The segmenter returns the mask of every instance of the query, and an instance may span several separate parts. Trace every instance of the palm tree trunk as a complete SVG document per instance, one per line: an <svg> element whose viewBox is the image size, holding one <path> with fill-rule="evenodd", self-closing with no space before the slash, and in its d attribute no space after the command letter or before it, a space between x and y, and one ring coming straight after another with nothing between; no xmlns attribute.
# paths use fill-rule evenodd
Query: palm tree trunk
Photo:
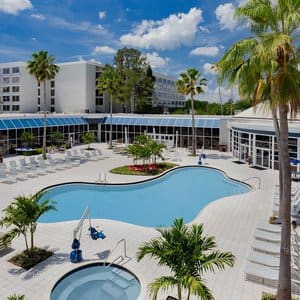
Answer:
<svg viewBox="0 0 300 300"><path fill-rule="evenodd" d="M282 197L279 209L282 223L281 232L280 266L279 274L278 287L278 300L291 300L291 224L291 172L289 156L288 141L288 121L287 117L288 111L288 105L279 105L279 120L281 135L280 139L278 141L278 146L280 149L280 166L282 170Z"/></svg>
<svg viewBox="0 0 300 300"><path fill-rule="evenodd" d="M27 237L26 232L24 232L23 235L24 237L26 250L29 251L29 249Z"/></svg>
<svg viewBox="0 0 300 300"><path fill-rule="evenodd" d="M42 154L44 161L46 158L46 131L47 121L46 104L46 82L44 79L43 84L43 92L44 112L43 129L43 135L42 150Z"/></svg>
<svg viewBox="0 0 300 300"><path fill-rule="evenodd" d="M196 154L195 136L195 126L194 109L194 100L192 95L191 98L191 102L192 118L192 155L195 156Z"/></svg>
<svg viewBox="0 0 300 300"><path fill-rule="evenodd" d="M32 227L30 228L31 240L31 252L33 250L34 246L34 231Z"/></svg>
<svg viewBox="0 0 300 300"><path fill-rule="evenodd" d="M182 300L181 287L179 283L178 283L177 287L178 293L178 300Z"/></svg>
<svg viewBox="0 0 300 300"><path fill-rule="evenodd" d="M188 300L190 299L190 295L191 293L190 288L188 288L188 292L187 299Z"/></svg>
<svg viewBox="0 0 300 300"><path fill-rule="evenodd" d="M113 105L112 101L113 103L112 94L110 97L110 126L109 141L109 147L110 149L114 148L112 146L112 111Z"/></svg>

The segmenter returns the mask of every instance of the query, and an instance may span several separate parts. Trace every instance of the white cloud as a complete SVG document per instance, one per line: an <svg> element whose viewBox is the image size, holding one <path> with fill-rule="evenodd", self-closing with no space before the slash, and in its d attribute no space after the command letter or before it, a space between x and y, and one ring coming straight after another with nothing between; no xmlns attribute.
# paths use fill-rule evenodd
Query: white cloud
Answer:
<svg viewBox="0 0 300 300"><path fill-rule="evenodd" d="M151 53L146 53L146 57L148 61L153 69L159 69L164 67L168 64L169 60L169 58L164 58L159 56L157 52L153 52Z"/></svg>
<svg viewBox="0 0 300 300"><path fill-rule="evenodd" d="M31 14L30 16L35 19L43 21L44 19L45 21L45 16L41 14Z"/></svg>
<svg viewBox="0 0 300 300"><path fill-rule="evenodd" d="M231 3L226 3L218 6L215 11L216 16L220 24L222 30L227 29L231 31L232 31L237 27L238 23L237 19L234 18L235 8L233 4Z"/></svg>
<svg viewBox="0 0 300 300"><path fill-rule="evenodd" d="M99 11L99 19L101 20L105 18L106 16L106 12L104 11Z"/></svg>
<svg viewBox="0 0 300 300"><path fill-rule="evenodd" d="M116 50L108 46L96 46L94 50L94 53L101 54L115 54L116 52Z"/></svg>
<svg viewBox="0 0 300 300"><path fill-rule="evenodd" d="M207 28L203 26L199 26L199 30L204 33L209 33L210 32Z"/></svg>
<svg viewBox="0 0 300 300"><path fill-rule="evenodd" d="M163 50L169 49L173 49L181 45L187 45L192 43L195 37L195 35L198 29L198 25L202 20L202 13L201 9L191 8L187 14L183 13L173 14L166 18L158 21L148 20L144 20L130 33L121 36L120 40L122 44L147 49L151 48Z"/></svg>
<svg viewBox="0 0 300 300"><path fill-rule="evenodd" d="M100 24L99 23L96 27L97 29L102 30L105 28Z"/></svg>
<svg viewBox="0 0 300 300"><path fill-rule="evenodd" d="M214 65L209 63L205 63L203 66L203 69L205 74L209 74L216 75L217 73L213 68Z"/></svg>
<svg viewBox="0 0 300 300"><path fill-rule="evenodd" d="M10 14L17 15L20 11L32 8L33 7L30 1L31 0L0 0L0 11Z"/></svg>
<svg viewBox="0 0 300 300"><path fill-rule="evenodd" d="M212 47L200 47L193 49L190 53L191 55L208 56L214 56L218 55L219 51L219 48L214 46Z"/></svg>

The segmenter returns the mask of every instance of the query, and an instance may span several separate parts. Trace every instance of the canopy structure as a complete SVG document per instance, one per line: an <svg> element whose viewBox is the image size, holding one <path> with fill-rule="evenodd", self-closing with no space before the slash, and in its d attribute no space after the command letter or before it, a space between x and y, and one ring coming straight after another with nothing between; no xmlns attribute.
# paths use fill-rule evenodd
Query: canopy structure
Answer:
<svg viewBox="0 0 300 300"><path fill-rule="evenodd" d="M0 130L7 129L17 129L34 128L43 127L43 118L11 118L9 119L1 119L0 122ZM84 118L80 117L47 117L47 127L63 126L76 125L84 125L88 124L86 120Z"/></svg>

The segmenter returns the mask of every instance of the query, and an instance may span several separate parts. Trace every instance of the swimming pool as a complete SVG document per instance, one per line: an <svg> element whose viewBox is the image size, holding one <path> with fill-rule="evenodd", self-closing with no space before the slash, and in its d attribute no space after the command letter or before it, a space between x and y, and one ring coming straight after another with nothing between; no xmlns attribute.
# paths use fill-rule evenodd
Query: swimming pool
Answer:
<svg viewBox="0 0 300 300"><path fill-rule="evenodd" d="M212 168L192 166L194 167L182 167L172 170L160 177L147 181L139 183L122 185L107 185L76 183L64 184L47 189L43 197L45 199L51 199L56 202L57 211L52 211L45 214L38 221L48 223L79 219L82 213L88 205L91 218L111 219L148 227L164 226L168 226L172 224L174 219L182 217L186 223L191 221L197 216L201 209L211 202L224 197L244 193L249 191L249 186L240 182L229 179L222 171Z"/></svg>
<svg viewBox="0 0 300 300"><path fill-rule="evenodd" d="M132 300L137 299L140 293L140 284L137 278L129 271L117 265L111 265L96 264L82 267L65 275L54 287L51 293L50 300L93 300L97 299L106 300Z"/></svg>

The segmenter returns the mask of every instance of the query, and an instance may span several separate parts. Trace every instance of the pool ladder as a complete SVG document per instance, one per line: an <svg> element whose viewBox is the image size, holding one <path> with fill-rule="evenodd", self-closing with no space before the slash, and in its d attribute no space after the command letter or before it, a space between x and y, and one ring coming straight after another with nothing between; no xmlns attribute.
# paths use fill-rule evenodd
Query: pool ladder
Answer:
<svg viewBox="0 0 300 300"><path fill-rule="evenodd" d="M105 265L108 267L115 263L119 264L125 260L127 257L130 261L131 258L128 256L127 255L127 244L125 239L124 238L120 240L119 240L114 247L109 255L105 261ZM112 254L115 250L122 242L123 244L123 255L121 255L114 259L111 263L107 264L107 260Z"/></svg>
<svg viewBox="0 0 300 300"><path fill-rule="evenodd" d="M254 176L255 177L250 177L243 180L243 182L245 182L251 179L256 179L258 182L258 189L261 189L261 178L260 177Z"/></svg>

